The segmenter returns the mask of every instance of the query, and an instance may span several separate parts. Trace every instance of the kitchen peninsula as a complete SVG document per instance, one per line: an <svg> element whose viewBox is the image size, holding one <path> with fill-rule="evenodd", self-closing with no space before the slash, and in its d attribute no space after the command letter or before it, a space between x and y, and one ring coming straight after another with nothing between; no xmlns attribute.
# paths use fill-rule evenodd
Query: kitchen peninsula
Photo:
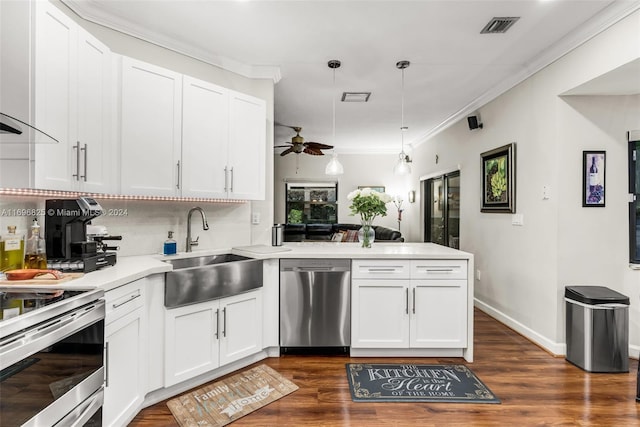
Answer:
<svg viewBox="0 0 640 427"><path fill-rule="evenodd" d="M106 321L107 362L110 380L106 388L104 414L108 425L125 425L143 408L268 357L279 357L279 340L279 264L281 259L347 259L351 261L351 342L350 353L352 357L464 357L467 362L473 362L473 254L429 243L376 243L368 250L355 243L313 242L308 243L289 243L277 247L261 245L178 254L170 257L159 255L121 257L115 266L93 272L60 286L69 289L103 288L107 302ZM238 295L172 309L164 306L164 275L173 268L164 260L227 253L263 260L263 282L261 287Z"/></svg>

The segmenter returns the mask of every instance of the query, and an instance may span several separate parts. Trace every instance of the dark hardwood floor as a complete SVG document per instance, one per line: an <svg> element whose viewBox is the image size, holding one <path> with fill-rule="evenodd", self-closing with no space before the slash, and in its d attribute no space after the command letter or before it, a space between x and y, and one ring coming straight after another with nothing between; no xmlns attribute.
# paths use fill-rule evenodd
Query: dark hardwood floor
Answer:
<svg viewBox="0 0 640 427"><path fill-rule="evenodd" d="M351 358L343 356L299 356L288 355L259 362L269 365L299 386L299 390L236 421L233 426L513 426L640 426L640 403L635 402L637 360L630 360L630 373L614 374L602 374L588 373L574 366L561 357L554 357L512 330L476 309L475 314L475 361L470 364L460 358ZM391 363L400 362L428 364L435 363L465 364L502 400L501 404L443 403L357 403L351 401L345 370L345 363ZM130 425L135 427L162 426L178 426L164 401L142 411Z"/></svg>

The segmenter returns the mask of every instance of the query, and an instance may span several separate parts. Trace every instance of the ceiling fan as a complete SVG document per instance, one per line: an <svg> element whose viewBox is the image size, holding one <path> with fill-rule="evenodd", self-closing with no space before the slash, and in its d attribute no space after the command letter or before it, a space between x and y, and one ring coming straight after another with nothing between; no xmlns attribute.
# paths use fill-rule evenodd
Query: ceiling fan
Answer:
<svg viewBox="0 0 640 427"><path fill-rule="evenodd" d="M284 145L275 146L274 148L281 148L288 147L279 155L284 156L292 152L297 154L304 153L312 155L325 155L321 150L326 149L332 149L333 146L316 142L305 142L303 137L299 135L303 128L295 126L289 126L281 125L292 129L297 133L292 138L291 142Z"/></svg>

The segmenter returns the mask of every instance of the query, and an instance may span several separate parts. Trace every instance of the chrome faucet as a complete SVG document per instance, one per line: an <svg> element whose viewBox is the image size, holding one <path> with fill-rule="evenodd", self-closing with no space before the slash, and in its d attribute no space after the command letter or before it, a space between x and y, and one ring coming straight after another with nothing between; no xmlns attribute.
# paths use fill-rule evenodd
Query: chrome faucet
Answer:
<svg viewBox="0 0 640 427"><path fill-rule="evenodd" d="M209 228L206 218L205 213L202 208L198 207L194 207L189 210L187 220L187 227L186 248L186 252L191 252L193 246L198 246L199 235L193 242L191 239L191 216L194 211L198 211L201 214L203 230L208 230Z"/></svg>

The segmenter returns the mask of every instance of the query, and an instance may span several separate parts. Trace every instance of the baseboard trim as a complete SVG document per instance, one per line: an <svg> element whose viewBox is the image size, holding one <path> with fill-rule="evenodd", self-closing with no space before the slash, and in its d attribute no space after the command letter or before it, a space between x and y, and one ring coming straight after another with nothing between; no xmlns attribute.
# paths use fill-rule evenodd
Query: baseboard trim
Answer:
<svg viewBox="0 0 640 427"><path fill-rule="evenodd" d="M566 343L557 343L552 341L529 328L507 315L491 306L476 298L474 300L474 306L507 326L542 348L555 356L566 356ZM635 359L640 359L640 346L633 345L629 345L629 357Z"/></svg>
<svg viewBox="0 0 640 427"><path fill-rule="evenodd" d="M507 326L553 355L556 356L566 356L566 344L554 342L502 312L488 304L474 297L474 306Z"/></svg>

